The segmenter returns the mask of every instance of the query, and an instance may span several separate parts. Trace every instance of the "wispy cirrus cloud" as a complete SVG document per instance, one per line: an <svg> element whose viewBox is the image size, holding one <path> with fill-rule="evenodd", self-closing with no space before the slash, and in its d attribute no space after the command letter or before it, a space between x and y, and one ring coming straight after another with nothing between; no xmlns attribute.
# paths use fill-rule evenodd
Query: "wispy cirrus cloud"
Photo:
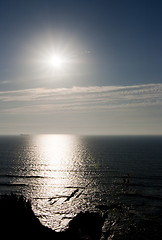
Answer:
<svg viewBox="0 0 162 240"><path fill-rule="evenodd" d="M95 86L83 87L61 88L36 88L19 90L11 91L0 91L0 101L1 105L0 110L1 112L10 113L16 113L20 112L27 113L39 113L37 112L45 113L53 111L88 111L86 110L97 111L102 110L102 111L117 109L151 106L157 105L158 106L162 106L162 84L142 84L144 85L121 86Z"/></svg>

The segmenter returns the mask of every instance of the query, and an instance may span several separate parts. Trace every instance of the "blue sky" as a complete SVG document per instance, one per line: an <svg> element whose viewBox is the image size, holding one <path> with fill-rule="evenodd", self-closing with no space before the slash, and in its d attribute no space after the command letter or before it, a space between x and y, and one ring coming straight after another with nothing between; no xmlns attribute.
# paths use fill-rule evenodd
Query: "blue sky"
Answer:
<svg viewBox="0 0 162 240"><path fill-rule="evenodd" d="M162 2L157 0L102 0L70 1L40 0L16 1L2 0L0 4L0 80L0 134L36 133L101 134L162 134L162 48L161 44L162 40ZM50 62L55 53L62 61L59 67Z"/></svg>

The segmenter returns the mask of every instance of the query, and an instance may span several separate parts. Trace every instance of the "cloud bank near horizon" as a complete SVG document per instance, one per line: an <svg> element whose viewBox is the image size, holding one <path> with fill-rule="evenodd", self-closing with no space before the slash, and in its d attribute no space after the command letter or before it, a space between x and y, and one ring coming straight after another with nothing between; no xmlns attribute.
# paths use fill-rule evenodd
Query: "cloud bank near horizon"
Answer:
<svg viewBox="0 0 162 240"><path fill-rule="evenodd" d="M74 111L97 111L120 110L136 108L157 106L162 107L162 84L141 84L143 85L121 86L95 86L83 87L61 88L35 88L18 90L10 91L0 91L0 101L1 105L0 110L1 113L16 114L39 114L37 113L46 114L51 112Z"/></svg>

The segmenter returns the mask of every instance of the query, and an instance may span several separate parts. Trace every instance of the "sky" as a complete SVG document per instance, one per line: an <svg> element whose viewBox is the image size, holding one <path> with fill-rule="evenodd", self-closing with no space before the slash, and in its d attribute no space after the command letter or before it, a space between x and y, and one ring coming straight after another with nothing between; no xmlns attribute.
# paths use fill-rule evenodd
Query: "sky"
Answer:
<svg viewBox="0 0 162 240"><path fill-rule="evenodd" d="M56 134L111 135L157 135L162 134L162 28L162 0L84 0L80 1L72 0L0 0L0 135L7 134Z"/></svg>

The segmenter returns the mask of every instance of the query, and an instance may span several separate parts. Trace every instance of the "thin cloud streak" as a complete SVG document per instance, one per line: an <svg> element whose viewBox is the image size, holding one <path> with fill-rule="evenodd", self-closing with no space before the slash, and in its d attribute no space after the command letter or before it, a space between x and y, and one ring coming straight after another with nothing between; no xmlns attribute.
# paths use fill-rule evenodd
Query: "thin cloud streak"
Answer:
<svg viewBox="0 0 162 240"><path fill-rule="evenodd" d="M0 100L1 106L0 112L7 113L31 113L35 114L40 113L47 113L53 111L85 111L89 110L94 111L119 110L124 108L126 109L143 107L152 106L162 106L162 84L142 84L144 85L120 86L95 86L83 87L61 88L55 88L51 89L47 88L39 88L27 89L11 91L0 91ZM10 106L12 101L12 107Z"/></svg>

